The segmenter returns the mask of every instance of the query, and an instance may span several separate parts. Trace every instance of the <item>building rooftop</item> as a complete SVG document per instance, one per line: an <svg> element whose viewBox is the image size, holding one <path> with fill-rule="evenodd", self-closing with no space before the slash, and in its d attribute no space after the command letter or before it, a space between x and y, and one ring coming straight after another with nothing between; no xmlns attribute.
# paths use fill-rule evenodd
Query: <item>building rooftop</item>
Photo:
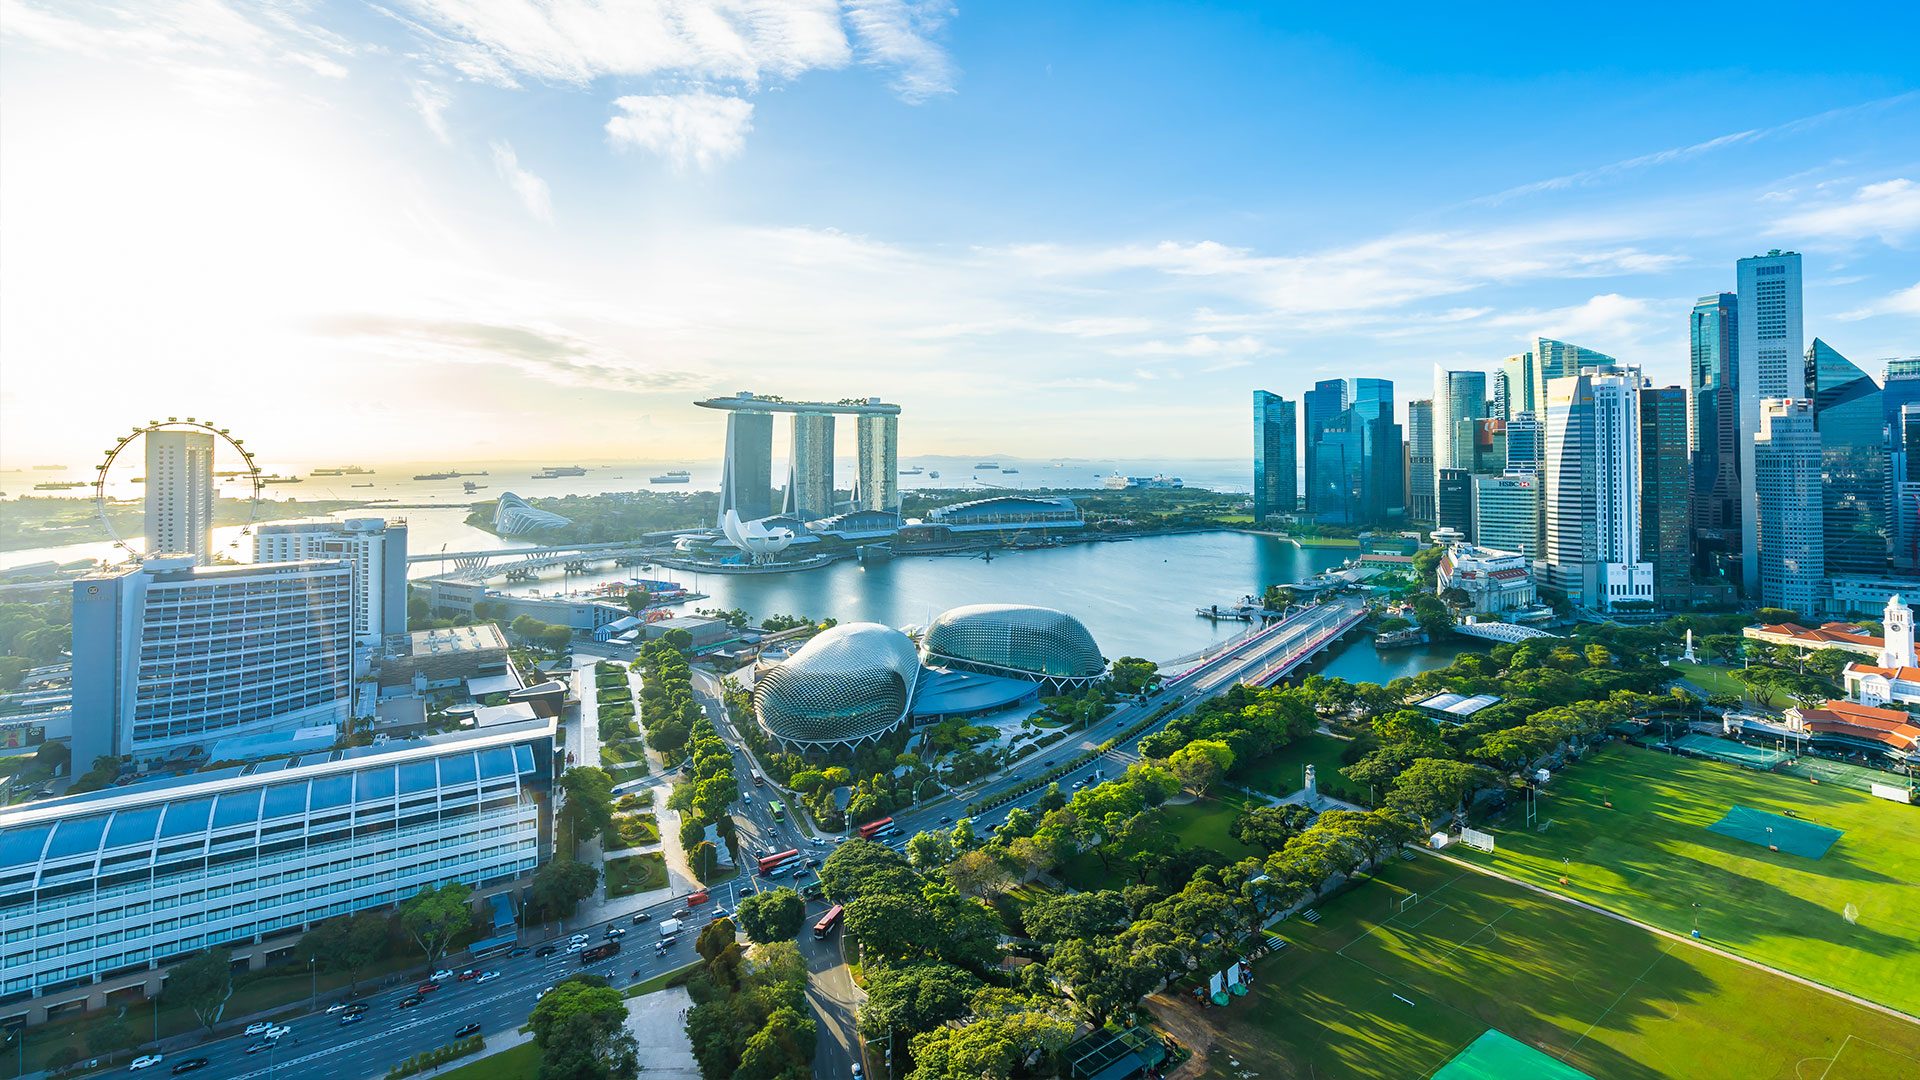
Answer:
<svg viewBox="0 0 1920 1080"><path fill-rule="evenodd" d="M757 395L748 391L739 391L732 395L696 401L698 407L726 411L742 412L823 413L849 415L898 415L902 410L898 404L885 403L876 397L850 399L834 402L790 401L780 397Z"/></svg>
<svg viewBox="0 0 1920 1080"><path fill-rule="evenodd" d="M1013 705L1036 693L1040 685L1028 680L938 668L927 668L922 671L912 705L912 714L917 718L981 713Z"/></svg>
<svg viewBox="0 0 1920 1080"><path fill-rule="evenodd" d="M1499 702L1501 698L1495 695L1483 694L1468 696L1450 692L1446 692L1418 702L1417 706L1430 711L1441 712L1458 719L1463 719Z"/></svg>
<svg viewBox="0 0 1920 1080"><path fill-rule="evenodd" d="M400 648L396 650L399 655L417 658L436 656L447 656L491 650L505 651L509 645L497 625L489 623L466 626L409 632Z"/></svg>
<svg viewBox="0 0 1920 1080"><path fill-rule="evenodd" d="M1847 645L1882 648L1885 641L1880 637L1868 634L1864 628L1856 624L1828 622L1817 628L1809 628L1793 623L1769 624L1746 628L1743 632L1746 636L1767 635L1791 638L1797 643L1813 646L1834 645Z"/></svg>

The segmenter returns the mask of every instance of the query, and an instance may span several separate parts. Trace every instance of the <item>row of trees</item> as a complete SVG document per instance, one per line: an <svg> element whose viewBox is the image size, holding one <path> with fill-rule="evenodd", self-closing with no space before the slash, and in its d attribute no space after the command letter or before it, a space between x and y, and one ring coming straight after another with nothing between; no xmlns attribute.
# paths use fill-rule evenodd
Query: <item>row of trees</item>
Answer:
<svg viewBox="0 0 1920 1080"><path fill-rule="evenodd" d="M737 942L733 921L722 918L706 926L695 943L703 965L688 984L694 1005L687 1015L686 1027L702 1077L713 1080L808 1080L818 1034L805 999L808 968L792 940L763 941L744 951Z"/></svg>

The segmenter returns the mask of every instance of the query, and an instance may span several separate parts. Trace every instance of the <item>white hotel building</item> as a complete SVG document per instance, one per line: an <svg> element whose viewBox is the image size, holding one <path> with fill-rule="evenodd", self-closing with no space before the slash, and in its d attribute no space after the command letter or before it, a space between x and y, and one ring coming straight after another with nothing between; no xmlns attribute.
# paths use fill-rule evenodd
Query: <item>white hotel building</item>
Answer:
<svg viewBox="0 0 1920 1080"><path fill-rule="evenodd" d="M288 949L305 929L331 916L394 905L424 887L456 880L495 891L531 874L550 850L555 723L536 720L377 746L334 750L185 775L14 807L0 812L0 1023L41 1022L49 1015L157 994L167 964L210 946L225 945L254 968Z"/></svg>
<svg viewBox="0 0 1920 1080"><path fill-rule="evenodd" d="M329 519L267 523L254 529L253 560L256 564L321 560L346 560L353 568L353 619L355 639L362 645L378 645L386 636L407 631L407 522L376 518Z"/></svg>

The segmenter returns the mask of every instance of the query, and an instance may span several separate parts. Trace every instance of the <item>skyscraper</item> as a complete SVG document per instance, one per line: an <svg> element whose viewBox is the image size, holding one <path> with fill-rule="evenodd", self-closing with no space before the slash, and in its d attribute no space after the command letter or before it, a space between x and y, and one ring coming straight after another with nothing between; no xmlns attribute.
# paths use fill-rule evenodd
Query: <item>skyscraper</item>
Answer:
<svg viewBox="0 0 1920 1080"><path fill-rule="evenodd" d="M1912 571L1920 568L1920 400L1902 405L1897 422L1901 442L1908 450L1894 455L1892 526L1893 550L1892 562L1897 569Z"/></svg>
<svg viewBox="0 0 1920 1080"><path fill-rule="evenodd" d="M1691 518L1688 494L1688 394L1685 386L1643 387L1639 392L1639 420L1641 539L1641 556L1653 566L1654 600L1660 608L1675 611L1685 610L1690 602L1691 558L1689 544Z"/></svg>
<svg viewBox="0 0 1920 1080"><path fill-rule="evenodd" d="M1314 446L1311 497L1319 520L1342 523L1387 522L1405 514L1404 455L1401 424L1394 422L1393 386L1389 380L1363 378L1351 380L1347 392L1348 407L1323 423Z"/></svg>
<svg viewBox="0 0 1920 1080"><path fill-rule="evenodd" d="M1536 414L1531 412L1522 412L1511 417L1506 424L1507 468L1537 470L1543 468L1545 448L1545 438L1544 429Z"/></svg>
<svg viewBox="0 0 1920 1080"><path fill-rule="evenodd" d="M1432 400L1422 399L1409 402L1407 429L1407 481L1408 517L1417 522L1433 522L1435 518L1434 408Z"/></svg>
<svg viewBox="0 0 1920 1080"><path fill-rule="evenodd" d="M206 564L212 555L211 538L215 492L213 465L215 436L204 431L151 430L145 437L146 478L145 487L145 551L147 555L190 554L197 564Z"/></svg>
<svg viewBox="0 0 1920 1080"><path fill-rule="evenodd" d="M717 518L724 521L727 511L734 510L744 522L772 516L772 450L773 416L768 412L729 411L723 460L722 489Z"/></svg>
<svg viewBox="0 0 1920 1080"><path fill-rule="evenodd" d="M1616 366L1618 362L1613 357L1585 347L1551 339L1536 337L1531 355L1533 372L1534 398L1529 406L1537 413L1543 412L1546 406L1546 386L1550 379L1576 376L1585 368L1606 368Z"/></svg>
<svg viewBox="0 0 1920 1080"><path fill-rule="evenodd" d="M814 520L832 515L835 511L834 498L834 417L831 413L801 411L793 414L789 480L786 493L784 511L804 521Z"/></svg>
<svg viewBox="0 0 1920 1080"><path fill-rule="evenodd" d="M1347 385L1345 379L1319 380L1313 388L1302 395L1302 422L1304 438L1304 463L1306 480L1305 509L1310 512L1318 511L1317 498L1319 493L1316 478L1318 474L1317 449L1322 440L1322 428L1347 407Z"/></svg>
<svg viewBox="0 0 1920 1080"><path fill-rule="evenodd" d="M1444 468L1437 470L1435 505L1436 509L1435 528L1451 528L1458 531L1463 537L1472 538L1475 534L1473 515L1473 475L1465 469Z"/></svg>
<svg viewBox="0 0 1920 1080"><path fill-rule="evenodd" d="M860 414L856 421L857 457L855 509L899 513L901 504L898 482L898 416L891 414Z"/></svg>
<svg viewBox="0 0 1920 1080"><path fill-rule="evenodd" d="M1759 429L1760 402L1769 399L1803 399L1807 393L1802 359L1805 347L1802 323L1801 256L1776 250L1737 261L1737 351L1736 380L1740 435L1738 477L1741 493L1742 585L1748 596L1761 595L1757 524L1746 511L1755 505L1758 489L1753 470L1755 443L1751 434Z"/></svg>
<svg viewBox="0 0 1920 1080"><path fill-rule="evenodd" d="M1523 553L1532 559L1539 556L1543 503L1543 484L1534 470L1520 470L1497 476L1477 476L1473 478L1473 542L1479 546L1497 550Z"/></svg>
<svg viewBox="0 0 1920 1080"><path fill-rule="evenodd" d="M1688 321L1690 346L1688 443L1692 489L1693 558L1696 570L1706 577L1738 577L1736 553L1741 542L1740 427L1739 411L1737 300L1733 293L1720 293L1698 298Z"/></svg>
<svg viewBox="0 0 1920 1080"><path fill-rule="evenodd" d="M1550 379L1547 385L1545 528L1547 585L1564 593L1576 606L1608 611L1623 603L1653 603L1652 568L1640 556L1638 392L1641 380L1635 369L1605 371L1589 369L1575 376Z"/></svg>
<svg viewBox="0 0 1920 1080"><path fill-rule="evenodd" d="M1821 449L1821 490L1825 569L1831 574L1881 574L1888 568L1888 511L1887 428L1881 388L1863 371L1816 336L1805 355L1805 381L1812 400Z"/></svg>
<svg viewBox="0 0 1920 1080"><path fill-rule="evenodd" d="M1293 513L1297 507L1297 469L1296 454L1297 436L1295 404L1271 392L1257 389L1253 394L1254 448L1253 516L1256 523L1266 520L1269 516Z"/></svg>
<svg viewBox="0 0 1920 1080"><path fill-rule="evenodd" d="M1533 352L1524 352L1506 357L1500 364L1500 372L1506 384L1506 411L1503 418L1509 420L1521 413L1539 413L1542 409Z"/></svg>
<svg viewBox="0 0 1920 1080"><path fill-rule="evenodd" d="M1436 364L1434 368L1434 454L1436 469L1460 467L1452 448L1457 440L1461 422L1486 417L1486 375L1481 371L1447 370Z"/></svg>
<svg viewBox="0 0 1920 1080"><path fill-rule="evenodd" d="M1500 474L1507 466L1508 448L1506 423L1496 418L1463 419L1456 423L1451 449L1452 460L1441 465L1478 474Z"/></svg>
<svg viewBox="0 0 1920 1080"><path fill-rule="evenodd" d="M354 635L361 644L377 644L386 636L407 631L407 581L408 529L405 519L389 520L376 517L268 523L254 529L254 563L304 562L314 560L342 560L352 567Z"/></svg>
<svg viewBox="0 0 1920 1080"><path fill-rule="evenodd" d="M1490 414L1494 417L1505 420L1512 414L1511 403L1510 379L1506 369L1502 368L1492 372L1490 380L1490 389L1491 399L1489 404Z"/></svg>
<svg viewBox="0 0 1920 1080"><path fill-rule="evenodd" d="M1753 443L1755 501L1753 505L1751 559L1756 571L1757 587L1753 594L1761 605L1787 608L1804 614L1818 611L1822 604L1825 567L1820 480L1821 450L1813 406L1810 401L1770 398L1758 403L1758 428Z"/></svg>

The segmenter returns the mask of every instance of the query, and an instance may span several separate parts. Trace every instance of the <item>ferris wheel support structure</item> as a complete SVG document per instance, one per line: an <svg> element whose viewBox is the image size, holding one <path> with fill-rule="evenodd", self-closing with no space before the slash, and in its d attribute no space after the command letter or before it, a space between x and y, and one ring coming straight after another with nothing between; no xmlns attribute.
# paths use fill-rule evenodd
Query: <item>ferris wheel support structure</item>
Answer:
<svg viewBox="0 0 1920 1080"><path fill-rule="evenodd" d="M110 471L116 462L133 444L161 431L195 431L207 434L224 443L239 457L243 467L232 471L229 478L245 482L249 488L248 517L241 536L251 535L257 519L263 486L263 473L242 439L231 436L230 429L217 426L213 421L194 417L169 417L164 420L151 420L120 436L105 453L96 470L93 486L95 508L100 521L115 547L125 553L127 561L140 562L159 553L139 550L116 528L111 519L107 489Z"/></svg>

